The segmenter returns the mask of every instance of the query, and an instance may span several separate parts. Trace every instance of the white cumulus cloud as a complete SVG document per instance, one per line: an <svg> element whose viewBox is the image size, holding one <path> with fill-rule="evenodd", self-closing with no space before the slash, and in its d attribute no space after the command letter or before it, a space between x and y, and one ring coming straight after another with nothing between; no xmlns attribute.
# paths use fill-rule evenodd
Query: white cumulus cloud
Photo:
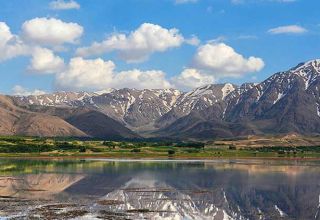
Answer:
<svg viewBox="0 0 320 220"><path fill-rule="evenodd" d="M171 48L179 47L184 41L184 37L180 34L178 30L174 28L172 29L167 29L155 24L148 23L144 23L136 30L132 32L128 35L122 34L113 34L106 39L102 42L94 42L91 46L87 47L79 48L76 53L76 54L80 56L84 56L97 55L109 52L115 51L118 53L119 57L128 62L140 62L146 60L152 53L157 52L163 52ZM193 44L195 41L193 39Z"/></svg>
<svg viewBox="0 0 320 220"><path fill-rule="evenodd" d="M108 87L113 78L113 72L116 65L111 61L105 61L101 59L90 60L86 60L80 57L76 57L71 59L69 64L65 71L61 72L62 73L57 73L56 78L56 83L58 87L66 89L91 89L93 88L98 89L102 89Z"/></svg>
<svg viewBox="0 0 320 220"><path fill-rule="evenodd" d="M46 93L47 92L38 89L32 90L27 89L19 85L15 85L12 89L12 94L16 96L21 96L38 95L42 95Z"/></svg>
<svg viewBox="0 0 320 220"><path fill-rule="evenodd" d="M54 10L65 10L76 9L80 9L80 6L76 1L72 0L68 1L60 0L55 0L51 2L50 1L49 7Z"/></svg>
<svg viewBox="0 0 320 220"><path fill-rule="evenodd" d="M99 58L95 59L84 59L80 57L76 57L71 60L66 70L56 75L56 87L67 90L98 90L108 88L125 88L123 87L140 89L145 88L170 88L171 86L169 82L165 78L165 74L161 71L154 70L146 71L142 71L137 69L129 71L115 72L115 64L111 61L105 61Z"/></svg>
<svg viewBox="0 0 320 220"><path fill-rule="evenodd" d="M273 34L302 34L308 31L306 30L308 29L303 28L303 27L296 25L289 25L287 26L281 26L274 28L268 30L268 33Z"/></svg>
<svg viewBox="0 0 320 220"><path fill-rule="evenodd" d="M38 44L49 45L53 46L57 45L61 45L65 43L76 43L83 34L83 27L76 23L70 23L54 18L47 18L41 17L43 18L35 18L24 22L22 26L22 33L24 38L28 41Z"/></svg>
<svg viewBox="0 0 320 220"><path fill-rule="evenodd" d="M8 25L4 22L0 22L0 61L1 61L13 58L22 55L26 55L29 53L29 49L27 45L22 42L18 36L12 34Z"/></svg>
<svg viewBox="0 0 320 220"><path fill-rule="evenodd" d="M193 59L193 65L194 67L203 71L218 78L229 77L238 77L244 74L252 72L258 72L264 67L264 63L262 59L252 56L246 58L242 55L238 53L231 47L223 43L209 43L199 47Z"/></svg>
<svg viewBox="0 0 320 220"><path fill-rule="evenodd" d="M125 88L147 89L151 89L172 88L172 86L166 79L166 75L163 71L157 70L142 71L137 69L133 69L135 70L125 71L119 72L114 78L114 86L112 87L118 88L122 88L127 87Z"/></svg>
<svg viewBox="0 0 320 220"><path fill-rule="evenodd" d="M205 74L196 69L184 69L181 74L172 78L173 83L175 86L176 87L183 90L187 90L191 89L205 85L214 83L216 81L215 80L214 76Z"/></svg>
<svg viewBox="0 0 320 220"><path fill-rule="evenodd" d="M32 56L31 61L29 66L29 70L33 72L46 74L50 74L58 72L63 70L64 66L64 60L58 56L54 55L54 54L51 50L44 48L35 48L33 52L32 51Z"/></svg>
<svg viewBox="0 0 320 220"><path fill-rule="evenodd" d="M28 67L29 70L35 73L40 73L44 74L55 73L62 70L64 65L63 59L53 53L53 51L49 49L41 47L41 45L25 42L17 35L12 34L9 27L4 22L0 22L0 62L5 60L14 58L20 56L26 56L30 57L31 55L30 63Z"/></svg>

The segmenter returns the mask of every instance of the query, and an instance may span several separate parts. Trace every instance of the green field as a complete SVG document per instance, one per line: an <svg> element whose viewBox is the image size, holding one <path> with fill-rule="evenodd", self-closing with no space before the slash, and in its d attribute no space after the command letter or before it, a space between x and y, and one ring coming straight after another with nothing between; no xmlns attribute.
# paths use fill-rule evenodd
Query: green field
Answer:
<svg viewBox="0 0 320 220"><path fill-rule="evenodd" d="M0 137L0 157L89 157L122 158L203 158L207 159L214 158L247 158L262 157L271 158L275 157L280 158L320 158L320 146L298 146L292 147L284 146L252 147L246 147L238 148L232 145L228 146L219 144L215 145L198 142L134 142L124 141L120 142L112 141L83 140L69 139L37 138L33 137Z"/></svg>

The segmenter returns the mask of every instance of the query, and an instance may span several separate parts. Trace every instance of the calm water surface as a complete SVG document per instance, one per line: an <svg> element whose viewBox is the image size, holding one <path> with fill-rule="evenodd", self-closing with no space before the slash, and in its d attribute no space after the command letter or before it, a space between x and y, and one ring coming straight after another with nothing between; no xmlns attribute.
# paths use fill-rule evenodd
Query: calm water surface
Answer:
<svg viewBox="0 0 320 220"><path fill-rule="evenodd" d="M211 219L215 220L232 219L320 219L320 161L282 161L260 160L228 160L206 161L128 161L94 160L26 160L0 159L0 219L169 219Z"/></svg>

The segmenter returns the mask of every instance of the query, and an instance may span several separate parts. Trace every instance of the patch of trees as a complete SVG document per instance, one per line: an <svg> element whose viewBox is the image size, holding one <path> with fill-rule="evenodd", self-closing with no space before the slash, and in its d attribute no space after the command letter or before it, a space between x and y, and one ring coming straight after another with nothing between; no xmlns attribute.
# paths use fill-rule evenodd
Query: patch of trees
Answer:
<svg viewBox="0 0 320 220"><path fill-rule="evenodd" d="M175 144L175 147L190 148L203 149L205 148L205 144L200 142L182 142Z"/></svg>
<svg viewBox="0 0 320 220"><path fill-rule="evenodd" d="M136 153L138 153L142 151L138 148L135 148L131 150L131 152Z"/></svg>
<svg viewBox="0 0 320 220"><path fill-rule="evenodd" d="M55 150L54 146L48 145L4 145L0 146L0 152L3 153L30 153L45 152L49 152Z"/></svg>

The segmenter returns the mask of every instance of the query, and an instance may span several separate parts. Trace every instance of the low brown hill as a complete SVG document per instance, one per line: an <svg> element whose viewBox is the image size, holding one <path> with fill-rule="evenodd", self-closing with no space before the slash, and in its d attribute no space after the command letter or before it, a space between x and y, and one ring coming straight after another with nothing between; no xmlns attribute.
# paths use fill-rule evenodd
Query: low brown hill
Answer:
<svg viewBox="0 0 320 220"><path fill-rule="evenodd" d="M109 139L132 139L141 138L140 136L123 125L123 124L101 112L84 107L72 108L74 107L65 107L43 106L38 106L33 105L29 106L26 106L27 109L34 112L40 112L44 114L60 117L61 118L80 130L92 137L98 138Z"/></svg>
<svg viewBox="0 0 320 220"><path fill-rule="evenodd" d="M62 136L83 137L88 135L73 126L60 118L55 116L48 115L41 113L35 113L19 107L14 104L10 97L6 96L0 95L0 135L15 135L38 136L46 136L50 137L57 136Z"/></svg>

